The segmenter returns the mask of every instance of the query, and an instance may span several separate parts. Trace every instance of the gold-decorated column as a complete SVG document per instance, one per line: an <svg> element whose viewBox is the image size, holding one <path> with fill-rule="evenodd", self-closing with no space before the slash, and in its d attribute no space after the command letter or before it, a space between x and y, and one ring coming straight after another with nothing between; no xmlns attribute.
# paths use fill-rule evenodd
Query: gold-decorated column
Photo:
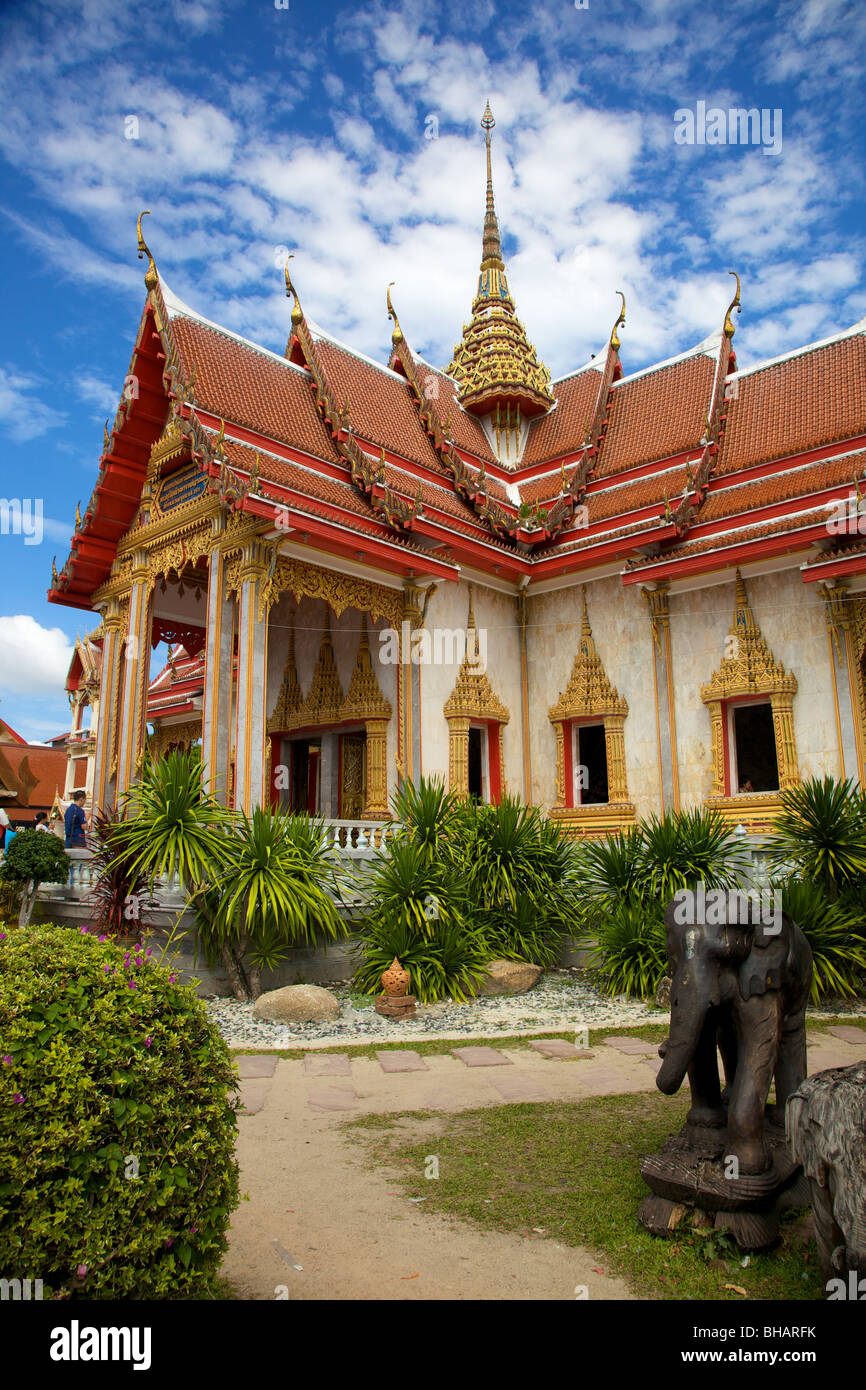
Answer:
<svg viewBox="0 0 866 1390"><path fill-rule="evenodd" d="M149 584L148 557L145 550L136 550L132 557L128 623L122 667L116 790L118 799L132 783L137 773L146 733L146 709L150 656L152 590Z"/></svg>
<svg viewBox="0 0 866 1390"><path fill-rule="evenodd" d="M799 777L793 724L792 693L777 693L771 696L771 704L775 734L780 791L784 791L799 784Z"/></svg>
<svg viewBox="0 0 866 1390"><path fill-rule="evenodd" d="M611 804L628 802L628 793L626 771L624 741L624 716L607 716L604 720L608 782L608 799Z"/></svg>
<svg viewBox="0 0 866 1390"><path fill-rule="evenodd" d="M711 723L711 750L713 781L710 795L714 797L725 797L725 780L723 718L722 704L718 701L709 701L707 705Z"/></svg>
<svg viewBox="0 0 866 1390"><path fill-rule="evenodd" d="M268 552L259 539L246 542L243 550L239 574L238 622L239 626L235 787L235 807L249 813L256 807L265 804L266 700L268 637L268 608L263 591L268 569Z"/></svg>
<svg viewBox="0 0 866 1390"><path fill-rule="evenodd" d="M216 545L224 522L221 515L214 518L212 536L214 548L210 551L207 602L206 663L202 721L202 753L206 786L224 805L228 801L233 669L233 622L234 598L225 592L225 555Z"/></svg>
<svg viewBox="0 0 866 1390"><path fill-rule="evenodd" d="M453 716L448 719L449 727L449 788L461 798L468 796L469 789L468 782L469 731L470 721L468 717Z"/></svg>
<svg viewBox="0 0 866 1390"><path fill-rule="evenodd" d="M94 815L113 806L115 799L113 790L111 766L114 756L121 662L124 645L123 637L126 624L125 606L118 599L110 599L102 616L103 640L101 672L93 779L92 808Z"/></svg>

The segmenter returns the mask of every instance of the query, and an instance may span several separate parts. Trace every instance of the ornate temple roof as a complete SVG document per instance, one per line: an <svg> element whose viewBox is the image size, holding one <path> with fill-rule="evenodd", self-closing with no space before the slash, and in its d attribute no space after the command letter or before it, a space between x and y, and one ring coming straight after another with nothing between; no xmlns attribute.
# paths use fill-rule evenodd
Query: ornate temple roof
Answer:
<svg viewBox="0 0 866 1390"><path fill-rule="evenodd" d="M481 417L496 411L504 426L514 411L529 417L546 412L554 403L548 369L539 361L516 311L508 285L494 200L491 163L491 130L495 123L488 102L481 123L485 131L487 167L486 203L480 272L470 323L464 326L461 340L455 346L452 360L446 370L458 385L460 402L466 411Z"/></svg>
<svg viewBox="0 0 866 1390"><path fill-rule="evenodd" d="M123 393L112 428L106 427L97 483L83 516L77 515L67 560L51 580L50 600L89 609L138 513L153 447L167 423L179 435L165 459L199 469L226 506L266 517L278 508L289 512L292 532L338 564L346 557L392 572L395 585L416 574L456 581L461 564L514 583L619 565L625 582L717 569L787 550L809 579L823 575L838 554L848 573L866 569L866 551L851 534L833 535L824 524L832 509L854 492L866 494L866 323L741 372L733 352L733 311L740 311L740 283L721 326L690 350L629 375L620 362L619 328L625 321L625 300L607 346L589 364L551 384L517 318L507 281L493 196L489 107L484 116L488 179L481 266L473 314L446 374L412 352L388 293L387 306L394 325L389 362L377 363L307 320L287 274L287 291L295 298L286 355L274 353L201 316L168 290L145 243L147 298L129 364L139 393ZM497 413L501 427L516 426L520 448L503 463L498 455Z"/></svg>

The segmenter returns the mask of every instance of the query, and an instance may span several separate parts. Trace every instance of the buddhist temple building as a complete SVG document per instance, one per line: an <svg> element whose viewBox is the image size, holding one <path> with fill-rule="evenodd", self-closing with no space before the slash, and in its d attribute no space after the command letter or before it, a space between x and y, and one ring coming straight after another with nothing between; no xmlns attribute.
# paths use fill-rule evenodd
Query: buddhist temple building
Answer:
<svg viewBox="0 0 866 1390"><path fill-rule="evenodd" d="M139 226L139 254L146 262L144 306L117 415L105 432L97 485L48 592L51 601L98 614L98 626L77 654L69 693L99 707L87 738L91 804L107 807L135 780L145 748L200 745L208 785L224 800L245 810L268 801L334 818L381 821L401 780L439 774L459 793L494 801L507 789L559 819L576 834L599 834L665 809L711 806L756 832L771 824L782 791L815 774L864 779L866 728L866 319L824 340L741 370L733 347L742 289L735 275L729 306L707 304L707 336L693 348L637 372L628 368L625 299L611 287L612 332L590 362L553 381L523 324L509 283L494 198L491 111L483 116L486 187L479 276L469 315L444 371L420 358L388 288L392 352L377 363L311 323L286 264L287 342L283 356L248 341L184 305L162 279ZM162 641L173 655L156 677L150 671L151 651Z"/></svg>

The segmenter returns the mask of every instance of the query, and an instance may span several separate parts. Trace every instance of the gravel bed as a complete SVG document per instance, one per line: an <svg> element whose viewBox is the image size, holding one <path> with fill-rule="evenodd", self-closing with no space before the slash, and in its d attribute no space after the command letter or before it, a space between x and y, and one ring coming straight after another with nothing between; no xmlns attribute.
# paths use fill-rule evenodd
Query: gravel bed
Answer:
<svg viewBox="0 0 866 1390"><path fill-rule="evenodd" d="M475 1036L515 1035L548 1031L577 1031L584 1027L631 1027L647 1023L668 1023L668 1013L629 998L604 996L576 970L549 971L530 992L516 996L481 997L464 1004L448 999L432 1005L419 1005L415 1017L398 1023L376 1014L372 998L353 997L347 982L327 984L341 1005L342 1017L337 1021L290 1025L254 1019L253 1005L222 997L209 997L205 1004L230 1047L269 1050L291 1047L319 1047L343 1043L394 1042L436 1038L453 1039ZM866 1003L842 1001L809 1011L810 1017L856 1018L866 1016Z"/></svg>
<svg viewBox="0 0 866 1390"><path fill-rule="evenodd" d="M666 1022L668 1015L634 1000L606 997L571 971L548 972L530 992L516 996L481 997L464 1004L449 999L430 1005L419 1005L415 1018L396 1023L377 1014L370 999L353 998L346 982L328 985L341 1005L342 1017L337 1021L290 1025L254 1019L252 1004L225 998L208 998L207 1007L231 1047L277 1048L359 1042L379 1042L472 1036L513 1035L552 1030L578 1030L583 1027L628 1026L650 1022Z"/></svg>

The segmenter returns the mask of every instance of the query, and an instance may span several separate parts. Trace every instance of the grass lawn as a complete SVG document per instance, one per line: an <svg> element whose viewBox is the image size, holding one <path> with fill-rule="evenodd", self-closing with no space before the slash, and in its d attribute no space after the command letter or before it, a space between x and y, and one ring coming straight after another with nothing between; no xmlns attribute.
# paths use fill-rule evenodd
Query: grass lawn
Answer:
<svg viewBox="0 0 866 1390"><path fill-rule="evenodd" d="M683 1123L689 1099L632 1094L585 1099L576 1103L512 1104L448 1115L425 1112L365 1116L349 1123L345 1131L359 1141L370 1163L386 1167L408 1197L423 1198L420 1211L438 1211L492 1230L554 1240L563 1245L581 1245L598 1252L600 1269L625 1278L638 1298L679 1300L824 1299L813 1238L805 1242L800 1232L802 1212L784 1214L781 1244L770 1254L752 1255L746 1268L730 1238L691 1230L668 1241L654 1237L638 1227L635 1214L648 1191L639 1174L640 1157L655 1150ZM431 1153L438 1157L439 1180L424 1179L425 1163Z"/></svg>

